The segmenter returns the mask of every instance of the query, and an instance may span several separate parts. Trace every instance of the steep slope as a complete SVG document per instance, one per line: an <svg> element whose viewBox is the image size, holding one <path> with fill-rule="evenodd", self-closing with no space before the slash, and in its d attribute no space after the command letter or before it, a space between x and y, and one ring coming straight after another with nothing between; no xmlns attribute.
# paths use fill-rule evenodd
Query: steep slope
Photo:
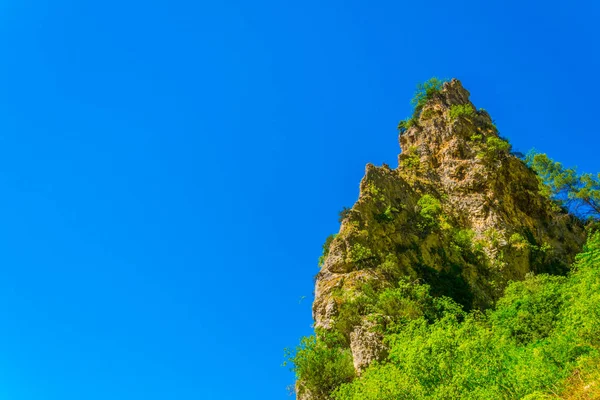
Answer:
<svg viewBox="0 0 600 400"><path fill-rule="evenodd" d="M540 193L538 177L520 159L510 153L510 145L500 137L489 115L483 110L477 110L469 100L469 94L458 80L451 80L438 90L430 91L406 129L401 129L399 165L397 169L367 165L358 200L344 215L339 232L331 243L316 281L313 314L316 328L339 333L350 350L357 375L374 360L381 359L388 353L382 339L380 326L385 320L374 318L372 309L360 305L367 293L379 293L403 280L429 284L434 296L449 296L467 309L486 309L499 298L509 281L522 280L530 273L564 273L582 246L585 236L581 223ZM326 398L323 394L311 393L298 381L297 392L299 400Z"/></svg>

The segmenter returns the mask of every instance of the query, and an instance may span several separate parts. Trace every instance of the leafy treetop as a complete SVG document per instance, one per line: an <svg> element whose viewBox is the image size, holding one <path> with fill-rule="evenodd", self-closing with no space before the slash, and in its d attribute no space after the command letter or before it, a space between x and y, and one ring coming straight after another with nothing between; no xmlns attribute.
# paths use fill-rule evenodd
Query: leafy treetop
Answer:
<svg viewBox="0 0 600 400"><path fill-rule="evenodd" d="M560 163L553 160L546 155L533 150L528 153L525 161L537 174L542 184L540 188L543 194L557 201L562 205L567 207L580 217L591 218L596 220L600 219L600 173L596 175L588 173L578 174L576 168L566 168Z"/></svg>

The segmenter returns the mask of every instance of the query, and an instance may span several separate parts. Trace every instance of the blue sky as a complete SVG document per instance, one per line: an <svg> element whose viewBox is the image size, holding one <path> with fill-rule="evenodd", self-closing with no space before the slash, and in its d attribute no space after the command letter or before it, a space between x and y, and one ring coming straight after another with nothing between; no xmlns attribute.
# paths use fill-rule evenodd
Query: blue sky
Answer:
<svg viewBox="0 0 600 400"><path fill-rule="evenodd" d="M0 296L0 399L22 400L283 399L294 377L282 366L283 350L311 331L311 302L318 257L325 237L338 229L337 212L355 201L366 163L397 165L397 122L409 114L415 84L434 76L460 78L477 106L488 109L504 136L523 152L533 147L583 171L600 172L597 78L600 67L599 6L591 2L304 1L295 3L274 1L19 1L9 0L0 5Z"/></svg>

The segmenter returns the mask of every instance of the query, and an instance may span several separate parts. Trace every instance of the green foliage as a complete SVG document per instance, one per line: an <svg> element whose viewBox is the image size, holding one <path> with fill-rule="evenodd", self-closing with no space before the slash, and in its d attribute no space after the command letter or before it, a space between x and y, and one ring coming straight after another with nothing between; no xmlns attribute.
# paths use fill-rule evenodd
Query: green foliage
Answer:
<svg viewBox="0 0 600 400"><path fill-rule="evenodd" d="M368 284L364 284L359 292L350 291L343 293L339 297L338 312L334 319L334 325L335 331L339 332L345 338L349 338L349 336L354 327L360 323L362 316L366 315L371 309L373 304L376 300L376 296L372 287Z"/></svg>
<svg viewBox="0 0 600 400"><path fill-rule="evenodd" d="M559 203L568 207L581 217L590 217L594 219L600 219L600 173L595 176L588 173L578 174L576 168L564 168L561 163L553 161L545 154L535 152L533 149L526 157L526 162L538 175L540 182L540 193L545 196L559 202Z"/></svg>
<svg viewBox="0 0 600 400"><path fill-rule="evenodd" d="M427 102L438 94L447 80L444 80L434 77L426 81L417 85L417 89L411 102L414 108L412 116L400 122L398 128L400 135L404 134L407 130L416 125L423 108Z"/></svg>
<svg viewBox="0 0 600 400"><path fill-rule="evenodd" d="M396 213L400 211L396 208L389 205L388 205L384 212L377 214L375 214L375 219L379 222L385 223L392 222L394 219L394 213Z"/></svg>
<svg viewBox="0 0 600 400"><path fill-rule="evenodd" d="M524 236L519 233L513 233L509 239L509 244L514 248L518 250L524 250L534 248L536 248L536 246L531 244Z"/></svg>
<svg viewBox="0 0 600 400"><path fill-rule="evenodd" d="M371 311L377 315L384 316L380 321L382 326L388 332L395 332L400 329L410 321L422 318L428 321L434 321L439 318L448 313L456 315L463 315L461 306L448 297L433 297L430 293L430 287L425 284L419 284L403 279L398 282L396 287L386 289L380 292L375 303L372 306Z"/></svg>
<svg viewBox="0 0 600 400"><path fill-rule="evenodd" d="M315 335L302 338L299 346L294 350L286 349L285 354L286 361L284 365L291 364L297 378L300 383L300 391L307 391L319 399L326 399L331 392L341 384L350 382L355 376L351 353L349 349L342 347L343 340L336 332L321 330Z"/></svg>
<svg viewBox="0 0 600 400"><path fill-rule="evenodd" d="M470 250L473 246L473 239L475 235L475 231L468 229L462 229L456 231L453 236L453 243L460 249L466 250Z"/></svg>
<svg viewBox="0 0 600 400"><path fill-rule="evenodd" d="M335 238L336 238L337 234L332 234L327 237L322 247L322 254L319 258L318 263L319 266L323 266L324 263L329 253L329 251L331 244Z"/></svg>
<svg viewBox="0 0 600 400"><path fill-rule="evenodd" d="M348 251L348 256L351 262L357 263L361 263L372 258L373 254L371 250L359 243L354 243L351 247L349 253Z"/></svg>
<svg viewBox="0 0 600 400"><path fill-rule="evenodd" d="M421 220L418 225L422 229L431 229L437 227L439 224L439 216L442 210L441 204L439 200L433 196L428 194L426 194L421 197L417 203Z"/></svg>
<svg viewBox="0 0 600 400"><path fill-rule="evenodd" d="M478 157L490 161L496 161L505 157L510 153L511 147L509 142L501 138L494 136L487 137L485 147L482 152L478 153Z"/></svg>
<svg viewBox="0 0 600 400"><path fill-rule="evenodd" d="M483 234L486 239L486 241L489 245L491 247L496 249L500 247L503 242L503 237L501 233L496 229L492 227L484 231Z"/></svg>
<svg viewBox="0 0 600 400"><path fill-rule="evenodd" d="M484 252L482 242L474 240L475 232L469 229L464 229L460 230L455 230L452 237L452 245L455 249L459 250L466 261L475 264L480 264L484 261L486 257Z"/></svg>
<svg viewBox="0 0 600 400"><path fill-rule="evenodd" d="M373 363L357 378L338 387L331 396L334 400L457 399L497 399L596 398L600 391L600 238L600 231L591 233L583 252L577 256L573 271L568 277L540 275L527 277L524 281L512 283L494 309L485 314L474 312L466 314L458 308L449 307L443 312L435 311L426 287L405 292L403 287L387 290L375 306L378 313L398 322L385 331L385 341L389 347L389 356L380 363ZM513 244L527 242L521 234L513 234L509 242ZM464 238L456 241L467 243L468 233L463 233Z"/></svg>
<svg viewBox="0 0 600 400"><path fill-rule="evenodd" d="M411 102L414 107L414 114L418 115L421 111L425 104L436 95L440 92L446 80L442 80L434 77L425 82L417 84L417 89Z"/></svg>
<svg viewBox="0 0 600 400"><path fill-rule="evenodd" d="M473 134L472 136L471 134L470 140L473 141L477 141L477 142L482 140L483 138L484 137L480 134Z"/></svg>
<svg viewBox="0 0 600 400"><path fill-rule="evenodd" d="M419 168L420 164L420 156L418 152L418 148L415 146L411 146L405 153L404 151L402 156L400 162L401 167L406 169L415 170Z"/></svg>
<svg viewBox="0 0 600 400"><path fill-rule="evenodd" d="M339 211L338 216L338 222L340 223L350 215L352 211L352 209L347 207L343 207L341 211Z"/></svg>
<svg viewBox="0 0 600 400"><path fill-rule="evenodd" d="M436 109L430 108L431 109L424 110L421 114L421 119L427 120L425 119L430 119L437 115L441 115L441 113L440 111Z"/></svg>
<svg viewBox="0 0 600 400"><path fill-rule="evenodd" d="M374 196L376 196L379 194L379 190L373 182L369 182L366 189L366 192Z"/></svg>
<svg viewBox="0 0 600 400"><path fill-rule="evenodd" d="M558 315L562 305L562 291L566 278L558 276L539 275L530 277L524 281L514 283L507 288L504 297L497 303L497 311L492 314L491 321L504 336L512 338L519 344L523 344L543 339L552 333L559 316Z"/></svg>
<svg viewBox="0 0 600 400"><path fill-rule="evenodd" d="M414 118L410 117L406 119L399 122L398 126L398 130L400 134L400 135L404 134L407 130L416 125L416 122Z"/></svg>
<svg viewBox="0 0 600 400"><path fill-rule="evenodd" d="M475 111L471 105L469 104L465 104L463 105L453 105L450 110L449 114L451 119L454 120L458 119L460 117L471 117L475 115Z"/></svg>

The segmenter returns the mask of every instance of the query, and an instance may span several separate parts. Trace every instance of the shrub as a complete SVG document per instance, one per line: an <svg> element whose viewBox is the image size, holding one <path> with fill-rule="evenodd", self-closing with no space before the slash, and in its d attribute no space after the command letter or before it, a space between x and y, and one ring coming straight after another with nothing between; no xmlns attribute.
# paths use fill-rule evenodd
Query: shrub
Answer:
<svg viewBox="0 0 600 400"><path fill-rule="evenodd" d="M348 296L342 296L340 304L338 306L338 312L334 319L334 329L346 338L348 338L354 327L360 324L363 315L367 314L371 304L374 303L375 299L369 285L365 284L361 289L363 289L358 294L352 293L353 297L347 298Z"/></svg>
<svg viewBox="0 0 600 400"><path fill-rule="evenodd" d="M511 284L506 290L503 298L498 302L496 311L491 314L491 322L502 334L513 339L519 344L537 341L551 335L558 320L563 299L562 292L566 277L539 275L530 277L524 281Z"/></svg>
<svg viewBox="0 0 600 400"><path fill-rule="evenodd" d="M359 243L354 243L351 248L348 254L350 261L356 263L360 263L370 259L374 256L370 249L366 247Z"/></svg>
<svg viewBox="0 0 600 400"><path fill-rule="evenodd" d="M450 110L449 114L451 119L454 120L458 119L460 117L471 117L475 115L475 111L471 105L469 104L465 104L463 105L453 105Z"/></svg>
<svg viewBox="0 0 600 400"><path fill-rule="evenodd" d="M519 233L513 233L509 239L509 244L510 244L515 248L519 250L523 250L529 247L530 243Z"/></svg>
<svg viewBox="0 0 600 400"><path fill-rule="evenodd" d="M322 247L322 255L319 257L318 264L321 267L324 263L329 253L329 251L331 244L335 238L336 238L337 234L332 234L327 237L325 242Z"/></svg>
<svg viewBox="0 0 600 400"><path fill-rule="evenodd" d="M420 165L420 157L418 152L418 148L416 146L412 146L401 156L400 165L404 168L414 170L418 169Z"/></svg>
<svg viewBox="0 0 600 400"><path fill-rule="evenodd" d="M369 182L366 188L366 193L376 196L380 193L378 188L377 187L373 182Z"/></svg>
<svg viewBox="0 0 600 400"><path fill-rule="evenodd" d="M495 136L491 136L486 139L486 145L483 151L478 154L478 158L486 159L490 161L496 161L505 157L508 155L511 149L511 146L509 142L505 140Z"/></svg>
<svg viewBox="0 0 600 400"><path fill-rule="evenodd" d="M438 94L447 80L443 80L433 77L427 81L417 85L417 89L411 102L414 108L412 116L400 122L398 128L400 135L404 134L410 128L417 125L417 122L423 108L428 101Z"/></svg>
<svg viewBox="0 0 600 400"><path fill-rule="evenodd" d="M419 209L419 213L421 220L419 223L419 227L422 229L429 229L437 227L439 223L439 219L438 218L440 214L442 209L440 201L436 198L428 194L423 195L417 203Z"/></svg>
<svg viewBox="0 0 600 400"><path fill-rule="evenodd" d="M352 209L347 207L343 207L341 211L339 211L338 216L338 222L341 223L342 223L344 219L345 219L351 214L352 210Z"/></svg>
<svg viewBox="0 0 600 400"><path fill-rule="evenodd" d="M390 222L394 220L394 213L396 213L400 211L396 208L389 205L388 205L384 212L376 214L375 215L375 219L379 222L386 223Z"/></svg>
<svg viewBox="0 0 600 400"><path fill-rule="evenodd" d="M453 243L460 249L464 251L470 251L473 246L473 239L475 235L474 231L470 229L462 229L454 232L453 239Z"/></svg>
<svg viewBox="0 0 600 400"><path fill-rule="evenodd" d="M342 347L343 339L335 332L322 330L317 332L317 335L302 338L299 346L294 350L286 349L284 365L292 364L292 369L300 383L300 392L308 391L317 398L325 398L340 385L351 381L355 375L352 357L350 350Z"/></svg>
<svg viewBox="0 0 600 400"><path fill-rule="evenodd" d="M416 125L416 123L414 119L410 117L406 119L399 122L398 126L398 130L400 135L404 134L407 130Z"/></svg>
<svg viewBox="0 0 600 400"><path fill-rule="evenodd" d="M416 114L417 117L426 103L436 95L438 94L447 80L440 79L433 77L425 82L421 83L417 85L417 89L411 102L414 107L413 119Z"/></svg>
<svg viewBox="0 0 600 400"><path fill-rule="evenodd" d="M389 347L389 358L379 363L373 363L356 379L337 388L331 396L334 400L451 399L491 399L596 398L600 390L600 281L600 232L590 235L583 252L577 256L572 275L566 277L542 275L530 276L524 281L510 284L494 310L484 314L474 311L465 316L451 307L428 318L424 314L431 302L425 291L407 291L403 288L386 290L386 294L376 306L380 312L390 314L390 318L404 321L385 333L385 341ZM522 235L511 235L512 242L521 242ZM419 306L414 308L414 298Z"/></svg>

